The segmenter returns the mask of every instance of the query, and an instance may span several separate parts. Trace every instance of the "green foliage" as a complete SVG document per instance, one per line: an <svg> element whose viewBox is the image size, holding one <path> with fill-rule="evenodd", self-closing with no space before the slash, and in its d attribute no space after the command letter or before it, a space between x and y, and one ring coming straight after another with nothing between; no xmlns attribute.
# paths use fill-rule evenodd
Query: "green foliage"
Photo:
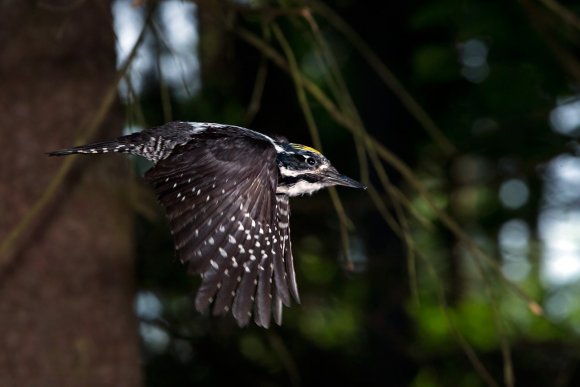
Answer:
<svg viewBox="0 0 580 387"><path fill-rule="evenodd" d="M423 348L435 352L451 349L455 347L455 334L460 334L479 351L486 352L498 348L497 334L489 304L484 300L477 301L471 300L465 300L456 308L445 307L444 312L438 304L431 305L421 304L419 308L412 309L417 325L418 340Z"/></svg>
<svg viewBox="0 0 580 387"><path fill-rule="evenodd" d="M419 48L414 52L413 61L413 68L417 81L424 82L442 83L456 80L458 76L458 68L455 53L452 46L444 45L426 45Z"/></svg>
<svg viewBox="0 0 580 387"><path fill-rule="evenodd" d="M357 345L360 323L360 319L357 315L358 311L356 307L345 303L331 302L326 302L305 306L305 313L301 315L299 322L299 328L302 334L316 345L325 349L339 349L345 351L352 350L353 346Z"/></svg>

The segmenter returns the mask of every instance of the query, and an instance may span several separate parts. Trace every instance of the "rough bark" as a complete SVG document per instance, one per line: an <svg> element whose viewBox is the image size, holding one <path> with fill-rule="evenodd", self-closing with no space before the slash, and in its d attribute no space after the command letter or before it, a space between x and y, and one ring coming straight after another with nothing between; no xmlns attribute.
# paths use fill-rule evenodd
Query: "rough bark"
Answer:
<svg viewBox="0 0 580 387"><path fill-rule="evenodd" d="M0 259L4 264L0 268L0 386L137 386L141 384L137 328L132 306L134 287L131 213L122 193L128 166L123 159L113 157L87 161L82 171L69 178L61 188L59 197L26 232L25 241L9 259ZM64 159L47 157L44 152L72 144L78 132L89 120L113 81L115 73L114 44L109 1L4 1L0 2L0 169L0 242L41 196ZM119 111L110 113L104 124L113 129L110 134L120 131L122 120Z"/></svg>

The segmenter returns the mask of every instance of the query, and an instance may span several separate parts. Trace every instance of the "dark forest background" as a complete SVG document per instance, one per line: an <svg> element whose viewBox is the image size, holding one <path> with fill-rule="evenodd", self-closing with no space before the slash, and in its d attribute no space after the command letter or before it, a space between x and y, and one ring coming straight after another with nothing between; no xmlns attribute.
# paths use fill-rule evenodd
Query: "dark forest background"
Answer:
<svg viewBox="0 0 580 387"><path fill-rule="evenodd" d="M428 0L419 2L285 1L2 0L0 8L0 386L263 386L364 385L429 387L452 386L580 386L580 143L580 54L580 3L561 0ZM215 122L245 126L319 148L341 172L368 185L367 192L339 189L292 200L291 228L302 304L284 310L284 325L266 330L253 326L238 328L232 319L199 315L191 300L198 283L176 259L163 213L140 176L149 166L141 160L115 155L96 157L48 158L47 151L136 131L172 120Z"/></svg>

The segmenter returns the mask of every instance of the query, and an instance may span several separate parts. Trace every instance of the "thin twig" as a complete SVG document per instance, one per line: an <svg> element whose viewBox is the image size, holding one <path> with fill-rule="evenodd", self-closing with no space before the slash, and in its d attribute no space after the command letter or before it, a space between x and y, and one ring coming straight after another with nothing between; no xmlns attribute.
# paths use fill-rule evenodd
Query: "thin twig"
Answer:
<svg viewBox="0 0 580 387"><path fill-rule="evenodd" d="M299 79L300 73L298 69L294 55L289 44L277 24L273 24L272 29L273 32L286 54L295 83L297 95L307 123L315 147L322 151L322 145L316 123L309 105L305 92ZM343 248L347 261L348 268L353 270L353 264L350 258L350 243L348 235L348 229L354 226L346 214L345 210L335 189L329 190L332 201L339 218L340 231Z"/></svg>
<svg viewBox="0 0 580 387"><path fill-rule="evenodd" d="M398 237L403 238L403 232L401 227L393 216L388 210L385 204L380 196L378 192L372 183L367 184L367 191L369 195L375 206L389 227Z"/></svg>
<svg viewBox="0 0 580 387"><path fill-rule="evenodd" d="M392 185L390 188L392 192L393 196L395 196L400 202L413 216L421 225L423 227L429 231L434 231L435 227L431 220L427 218L422 214L419 211L416 207L406 195L396 186Z"/></svg>
<svg viewBox="0 0 580 387"><path fill-rule="evenodd" d="M283 366L288 374L292 386L296 387L300 385L300 378L299 369L290 351L280 336L272 330L269 330L267 336L270 345L273 350L278 356Z"/></svg>
<svg viewBox="0 0 580 387"><path fill-rule="evenodd" d="M132 81L132 78L130 74L126 74L126 75L123 79L126 85L127 89L127 100L125 104L127 112L126 117L126 122L130 125L134 125L136 121L139 126L145 127L146 121L141 102L138 96Z"/></svg>
<svg viewBox="0 0 580 387"><path fill-rule="evenodd" d="M390 181L387 174L376 153L374 148L369 148L368 151L371 161L383 186L383 188L390 198L398 218L402 233L401 237L405 243L407 254L407 267L410 281L410 288L411 294L417 305L420 305L416 265L415 248L408 221L405 213L400 202L394 194L392 189L393 185Z"/></svg>
<svg viewBox="0 0 580 387"><path fill-rule="evenodd" d="M178 66L180 70L180 74L181 86L185 92L187 96L192 96L193 94L190 86L186 76L187 72L182 60L179 59L180 54L176 53L176 50L172 46L168 39L165 35L163 31L156 22L152 20L150 24L155 35L157 39L170 54L172 59ZM163 106L164 112L164 116L167 110L172 108L170 103L169 106ZM163 79L160 69L159 71L160 76L160 80L162 83ZM162 55L158 55L158 63L161 56Z"/></svg>
<svg viewBox="0 0 580 387"><path fill-rule="evenodd" d="M253 121L261 106L261 102L264 90L267 77L269 63L266 58L262 57L257 71L256 78L253 89L249 104L244 116L243 120L246 126L249 126Z"/></svg>
<svg viewBox="0 0 580 387"><path fill-rule="evenodd" d="M435 283L436 294L440 304L440 308L450 328L474 369L475 369L486 384L491 387L499 387L498 384L478 357L476 353L469 343L460 332L449 313L446 300L444 295L444 291L440 284L441 282L431 262L420 253L418 255L424 263L433 279Z"/></svg>
<svg viewBox="0 0 580 387"><path fill-rule="evenodd" d="M515 383L515 376L511 351L508 338L506 334L500 317L500 313L497 302L492 302L490 306L492 311L494 321L496 325L496 329L500 344L500 346L503 362L503 367L504 381L507 387L514 387ZM497 301L497 297L493 295L492 289L489 287L490 297Z"/></svg>
<svg viewBox="0 0 580 387"><path fill-rule="evenodd" d="M550 10L559 17L565 22L580 32L580 18L567 8L558 2L554 0L539 0L544 6Z"/></svg>
<svg viewBox="0 0 580 387"><path fill-rule="evenodd" d="M337 14L332 9L321 2L313 0L311 4L314 10L327 20L339 31L347 38L384 82L393 92L407 109L417 120L448 157L455 152L455 147L449 139L444 134L427 113L404 87L396 77L362 38Z"/></svg>
<svg viewBox="0 0 580 387"><path fill-rule="evenodd" d="M326 81L334 95L341 109L359 125L359 130L364 131L364 126L362 120L348 88L333 52L327 42L309 8L305 8L303 14L308 23L317 48L314 52L321 65L331 71L323 71ZM360 171L361 180L365 182L369 182L369 172L366 154L366 149L361 139L357 136L353 136L355 141L355 145Z"/></svg>
<svg viewBox="0 0 580 387"><path fill-rule="evenodd" d="M162 109L164 121L168 122L172 121L173 114L172 112L171 95L170 90L167 83L164 78L163 73L162 67L159 60L160 59L158 56L157 64L159 76L159 89Z"/></svg>
<svg viewBox="0 0 580 387"><path fill-rule="evenodd" d="M479 259L473 259L475 265L483 281L483 285L489 301L493 320L495 325L504 367L504 381L507 387L514 387L514 381L513 364L511 356L511 350L500 318L497 298L490 285L490 280L486 272Z"/></svg>
<svg viewBox="0 0 580 387"><path fill-rule="evenodd" d="M308 128L314 145L318 150L322 151L322 144L317 126L311 110L308 104L307 98L302 85L299 79L301 76L295 56L286 38L277 24L273 23L272 30L286 56L291 75L293 78L298 99L303 109Z"/></svg>

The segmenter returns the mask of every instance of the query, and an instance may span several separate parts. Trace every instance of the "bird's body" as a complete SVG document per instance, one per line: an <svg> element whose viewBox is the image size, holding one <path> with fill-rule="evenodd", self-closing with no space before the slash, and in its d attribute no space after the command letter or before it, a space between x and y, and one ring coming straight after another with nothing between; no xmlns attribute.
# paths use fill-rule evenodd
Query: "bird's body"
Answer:
<svg viewBox="0 0 580 387"><path fill-rule="evenodd" d="M231 310L239 325L246 325L253 314L257 325L269 327L271 314L279 325L282 318L282 305L290 306L292 296L299 303L290 239L289 216L289 197L311 193L328 186L341 185L362 188L360 184L338 173L323 155L311 148L291 143L281 138L273 138L242 127L209 123L171 122L162 126L108 141L51 152L50 155L89 154L116 152L135 154L153 161L154 165L144 176L152 185L167 214L177 252L181 261L189 265L189 272L202 275L202 282L195 301L197 310L204 311L213 303L213 314L224 314Z"/></svg>

